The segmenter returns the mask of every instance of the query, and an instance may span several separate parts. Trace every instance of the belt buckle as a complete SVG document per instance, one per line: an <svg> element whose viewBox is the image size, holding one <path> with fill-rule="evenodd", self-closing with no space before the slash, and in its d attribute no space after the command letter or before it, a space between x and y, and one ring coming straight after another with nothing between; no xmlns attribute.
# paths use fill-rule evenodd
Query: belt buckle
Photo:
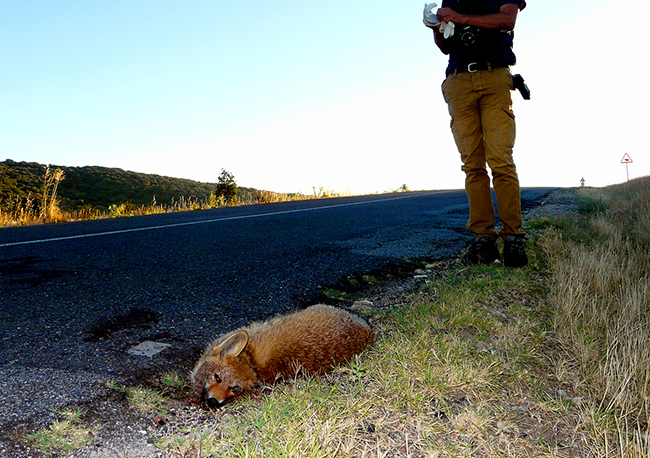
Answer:
<svg viewBox="0 0 650 458"><path fill-rule="evenodd" d="M478 71L477 69L473 70L472 69L471 67L474 65L478 65L478 62L474 62L469 64L468 63L467 69L469 73L474 73Z"/></svg>

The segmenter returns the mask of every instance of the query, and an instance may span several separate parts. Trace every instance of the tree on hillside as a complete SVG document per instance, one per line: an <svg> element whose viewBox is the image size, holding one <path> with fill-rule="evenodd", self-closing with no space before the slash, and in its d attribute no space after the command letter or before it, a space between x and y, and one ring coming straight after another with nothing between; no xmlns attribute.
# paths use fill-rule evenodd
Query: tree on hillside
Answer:
<svg viewBox="0 0 650 458"><path fill-rule="evenodd" d="M222 197L227 204L231 204L235 202L238 192L238 188L233 175L224 169L222 169L221 173L218 179L216 190L216 194L217 198Z"/></svg>

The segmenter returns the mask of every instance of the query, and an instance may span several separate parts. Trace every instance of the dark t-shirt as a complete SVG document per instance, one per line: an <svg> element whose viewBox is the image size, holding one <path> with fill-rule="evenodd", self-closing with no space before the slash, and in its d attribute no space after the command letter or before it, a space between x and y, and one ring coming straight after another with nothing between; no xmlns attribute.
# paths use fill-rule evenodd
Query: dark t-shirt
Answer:
<svg viewBox="0 0 650 458"><path fill-rule="evenodd" d="M447 74L457 68L467 68L468 64L475 62L484 63L489 62L495 66L507 66L516 64L516 58L513 49L514 31L480 29L475 27L466 27L456 24L454 36L450 37L452 49L449 55L449 64L447 68ZM442 7L448 7L461 14L476 15L483 15L499 13L502 6L506 4L517 4L522 11L526 5L525 0L443 0Z"/></svg>

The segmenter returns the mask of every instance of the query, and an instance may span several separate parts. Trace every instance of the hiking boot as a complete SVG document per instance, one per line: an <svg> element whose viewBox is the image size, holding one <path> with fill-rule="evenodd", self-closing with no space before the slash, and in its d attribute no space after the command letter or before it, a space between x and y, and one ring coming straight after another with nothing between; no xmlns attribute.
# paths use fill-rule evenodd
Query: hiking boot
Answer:
<svg viewBox="0 0 650 458"><path fill-rule="evenodd" d="M528 260L523 239L524 238L510 235L505 238L504 243L503 257L504 265L510 267L523 267L528 264Z"/></svg>
<svg viewBox="0 0 650 458"><path fill-rule="evenodd" d="M496 261L500 260L500 255L495 240L488 236L478 236L472 243L467 253L462 257L460 262L465 265L490 264L494 263Z"/></svg>

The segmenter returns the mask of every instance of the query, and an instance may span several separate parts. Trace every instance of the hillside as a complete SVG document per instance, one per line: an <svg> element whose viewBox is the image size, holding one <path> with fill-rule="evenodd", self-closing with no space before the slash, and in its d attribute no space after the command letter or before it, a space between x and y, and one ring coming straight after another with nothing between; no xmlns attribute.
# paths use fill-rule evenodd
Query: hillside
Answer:
<svg viewBox="0 0 650 458"><path fill-rule="evenodd" d="M52 165L53 169L58 168L64 171L65 175L58 188L58 195L61 200L61 208L71 210L84 206L91 206L98 209L107 209L110 205L130 202L138 206L151 204L154 198L158 204L169 205L173 199L177 201L182 198L192 198L196 200L206 199L216 190L216 183L204 183L195 181L127 171L117 168L109 168L96 166L72 167ZM33 196L42 193L44 176L47 166L39 163L17 162L8 159L0 163L0 202L18 197L25 198L30 192ZM257 190L239 187L240 194L258 194ZM215 170L215 180L220 172Z"/></svg>

